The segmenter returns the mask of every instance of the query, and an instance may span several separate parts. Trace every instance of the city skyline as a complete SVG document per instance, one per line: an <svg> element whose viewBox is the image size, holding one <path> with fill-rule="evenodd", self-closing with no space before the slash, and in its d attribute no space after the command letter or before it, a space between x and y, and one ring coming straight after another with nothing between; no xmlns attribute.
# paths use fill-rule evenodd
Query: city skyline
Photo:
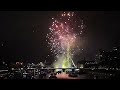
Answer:
<svg viewBox="0 0 120 90"><path fill-rule="evenodd" d="M49 29L50 19L58 13L59 12L53 11L6 11L2 12L1 10L0 19L0 51L1 57L3 56L5 57L10 56L14 56L18 57L22 56L34 57L40 57L42 61L47 60L54 61L54 58L48 47L47 48L46 36L49 31ZM86 28L86 30L82 37L83 42L84 44L81 49L82 50L82 54L76 55L76 60L78 60L85 57L89 59L88 60L94 59L94 57L96 53L96 51L102 48L104 50L111 50L114 45L114 44L118 43L120 38L119 34L120 24L119 26L120 20L120 12L110 11L106 12L108 11L80 11L79 14L82 18L84 21ZM35 62L35 59L33 59L33 62Z"/></svg>

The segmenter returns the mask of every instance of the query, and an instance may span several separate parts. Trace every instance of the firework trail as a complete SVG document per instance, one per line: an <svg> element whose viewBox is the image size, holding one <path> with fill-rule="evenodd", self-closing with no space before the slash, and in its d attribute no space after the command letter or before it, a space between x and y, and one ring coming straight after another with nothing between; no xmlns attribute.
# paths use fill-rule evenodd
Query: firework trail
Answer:
<svg viewBox="0 0 120 90"><path fill-rule="evenodd" d="M60 13L57 17L53 18L52 19L52 23L50 27L49 26L50 32L51 33L48 33L46 37L47 37L48 40L45 40L49 43L47 44L50 45L51 49L50 49L54 54L57 59L56 63L55 61L54 63L54 67L59 68L57 67L62 68L67 68L71 67L71 66L73 62L72 58L75 52L75 48L80 48L78 47L80 46L76 45L77 39L77 37L81 37L79 36L83 33L84 27L83 20L73 12L60 12Z"/></svg>

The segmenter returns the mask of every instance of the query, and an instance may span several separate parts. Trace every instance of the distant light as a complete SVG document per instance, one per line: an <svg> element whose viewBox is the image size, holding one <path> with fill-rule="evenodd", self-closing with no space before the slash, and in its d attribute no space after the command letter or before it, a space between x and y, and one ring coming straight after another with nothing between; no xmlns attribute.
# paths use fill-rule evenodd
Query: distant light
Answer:
<svg viewBox="0 0 120 90"><path fill-rule="evenodd" d="M79 69L74 69L77 71L79 71Z"/></svg>
<svg viewBox="0 0 120 90"><path fill-rule="evenodd" d="M113 57L116 58L118 57Z"/></svg>
<svg viewBox="0 0 120 90"><path fill-rule="evenodd" d="M3 46L3 43L0 45Z"/></svg>
<svg viewBox="0 0 120 90"><path fill-rule="evenodd" d="M105 69L108 70L108 68Z"/></svg>
<svg viewBox="0 0 120 90"><path fill-rule="evenodd" d="M118 70L118 68L115 69Z"/></svg>
<svg viewBox="0 0 120 90"><path fill-rule="evenodd" d="M80 68L84 68L83 63L82 65L81 63Z"/></svg>
<svg viewBox="0 0 120 90"><path fill-rule="evenodd" d="M11 69L14 70L14 68Z"/></svg>
<svg viewBox="0 0 120 90"><path fill-rule="evenodd" d="M5 62L2 63L5 64Z"/></svg>
<svg viewBox="0 0 120 90"><path fill-rule="evenodd" d="M102 55L99 56L102 57Z"/></svg>

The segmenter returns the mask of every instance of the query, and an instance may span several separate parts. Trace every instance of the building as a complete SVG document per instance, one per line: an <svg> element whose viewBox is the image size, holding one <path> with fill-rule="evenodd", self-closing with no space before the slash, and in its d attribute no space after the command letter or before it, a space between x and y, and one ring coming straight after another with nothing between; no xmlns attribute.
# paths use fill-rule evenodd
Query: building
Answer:
<svg viewBox="0 0 120 90"><path fill-rule="evenodd" d="M83 61L78 61L77 66L79 68L89 68L96 67L97 66L97 62L93 61L87 61L81 60Z"/></svg>

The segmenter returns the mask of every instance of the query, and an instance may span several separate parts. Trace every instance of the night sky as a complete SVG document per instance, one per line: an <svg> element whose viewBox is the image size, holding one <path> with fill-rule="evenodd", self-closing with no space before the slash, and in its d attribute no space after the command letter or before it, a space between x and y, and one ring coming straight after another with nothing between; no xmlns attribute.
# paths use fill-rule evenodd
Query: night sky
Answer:
<svg viewBox="0 0 120 90"><path fill-rule="evenodd" d="M48 45L46 41L46 34L49 33L49 26L51 22L50 21L52 17L56 16L57 12L53 11L1 11L0 14L0 56L3 57L9 57L13 56L18 57L27 57L30 59L26 59L22 60L25 61L25 60L34 62L38 61L42 61L46 60L53 61L53 57L51 56L52 54L47 46ZM82 56L77 57L76 60L79 60L79 57L85 57L89 60L93 60L96 52L97 52L97 50L101 48L107 50L111 50L114 45L114 44L119 42L120 38L119 32L120 28L120 12L110 11L80 11L79 14L83 19L86 26L85 32L82 37L83 38L85 43L84 43L83 47L84 49L83 53L85 53L80 55ZM45 58L49 53L50 57Z"/></svg>

